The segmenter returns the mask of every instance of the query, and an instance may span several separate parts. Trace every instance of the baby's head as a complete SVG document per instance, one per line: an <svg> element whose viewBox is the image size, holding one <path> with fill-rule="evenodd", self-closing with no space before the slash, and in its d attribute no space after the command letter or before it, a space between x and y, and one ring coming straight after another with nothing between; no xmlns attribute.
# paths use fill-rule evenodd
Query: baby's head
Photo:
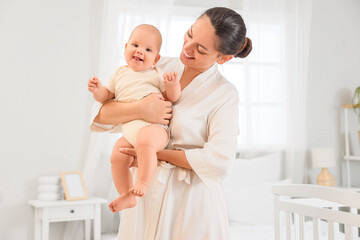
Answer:
<svg viewBox="0 0 360 240"><path fill-rule="evenodd" d="M143 24L136 27L131 34L129 39L125 46L125 59L129 67L136 71L141 71L149 69L154 65L155 65L160 58L159 52L161 47L162 42L162 38L159 30L155 27L147 24Z"/></svg>

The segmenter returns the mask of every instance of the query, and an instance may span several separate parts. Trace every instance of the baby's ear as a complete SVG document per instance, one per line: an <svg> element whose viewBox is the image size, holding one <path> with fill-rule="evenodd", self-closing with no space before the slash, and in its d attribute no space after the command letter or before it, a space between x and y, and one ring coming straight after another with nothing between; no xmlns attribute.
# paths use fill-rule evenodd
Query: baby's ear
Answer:
<svg viewBox="0 0 360 240"><path fill-rule="evenodd" d="M158 62L160 58L160 54L158 54L155 59L153 65L154 65Z"/></svg>

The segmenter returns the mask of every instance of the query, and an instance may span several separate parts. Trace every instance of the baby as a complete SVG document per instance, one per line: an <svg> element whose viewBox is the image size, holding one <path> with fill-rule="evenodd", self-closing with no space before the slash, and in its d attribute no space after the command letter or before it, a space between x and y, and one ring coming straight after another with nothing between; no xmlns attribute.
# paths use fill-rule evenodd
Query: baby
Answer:
<svg viewBox="0 0 360 240"><path fill-rule="evenodd" d="M114 98L118 101L123 102L128 102L140 99L152 93L158 93L162 92L165 99L174 103L180 97L181 89L178 77L176 72L172 72L161 75L160 71L154 66L160 58L159 52L162 42L162 38L158 29L151 25L144 24L135 28L125 46L125 59L128 65L120 67L112 77L106 87L101 84L97 77L89 78L88 87L89 91L93 93L95 100L102 103ZM165 148L169 140L169 131L168 126L159 124L152 124L139 119L122 124L122 131L123 135L115 144L111 157L111 161L113 180L120 196L110 203L109 207L112 212L120 211L126 208L130 208L136 206L136 196L143 197L153 176L157 166L157 152ZM136 150L138 163L138 176L134 187L129 168L133 160L133 158L119 152L119 148L128 148L133 146Z"/></svg>

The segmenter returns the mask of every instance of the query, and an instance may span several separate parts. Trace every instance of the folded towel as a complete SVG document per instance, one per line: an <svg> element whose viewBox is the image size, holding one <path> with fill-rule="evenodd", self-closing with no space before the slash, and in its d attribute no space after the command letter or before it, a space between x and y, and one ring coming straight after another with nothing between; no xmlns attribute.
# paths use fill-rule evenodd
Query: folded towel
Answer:
<svg viewBox="0 0 360 240"><path fill-rule="evenodd" d="M42 184L59 184L60 182L60 177L58 176L42 176L44 177L40 177L38 180L39 183Z"/></svg>
<svg viewBox="0 0 360 240"><path fill-rule="evenodd" d="M56 193L40 193L39 195L38 193L38 198L39 200L50 201L60 200L61 199L60 194Z"/></svg>
<svg viewBox="0 0 360 240"><path fill-rule="evenodd" d="M43 184L39 185L38 189L39 193L59 193L61 192L61 188L59 184Z"/></svg>

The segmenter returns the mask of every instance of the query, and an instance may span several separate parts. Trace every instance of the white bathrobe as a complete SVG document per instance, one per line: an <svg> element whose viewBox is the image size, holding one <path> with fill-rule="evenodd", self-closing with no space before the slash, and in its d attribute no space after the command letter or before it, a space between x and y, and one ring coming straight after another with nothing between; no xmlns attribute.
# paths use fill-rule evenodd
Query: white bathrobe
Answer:
<svg viewBox="0 0 360 240"><path fill-rule="evenodd" d="M220 183L227 173L235 156L238 132L238 107L239 99L237 89L223 77L217 69L216 63L209 70L199 75L187 86L183 90L180 98L173 106L173 116L169 125L171 137L168 149L185 150L186 157L193 170L186 170L162 161L156 172L145 197L138 199L138 203L135 208L123 210L121 214L121 219L118 236L118 240L225 240L230 239L227 212L222 189ZM164 72L176 71L181 78L184 66L178 58L162 58L157 65ZM92 130L116 132L121 131L121 127L117 126L93 124L93 120L98 113L101 105L95 104L90 122ZM133 167L132 172L136 180L137 169Z"/></svg>

